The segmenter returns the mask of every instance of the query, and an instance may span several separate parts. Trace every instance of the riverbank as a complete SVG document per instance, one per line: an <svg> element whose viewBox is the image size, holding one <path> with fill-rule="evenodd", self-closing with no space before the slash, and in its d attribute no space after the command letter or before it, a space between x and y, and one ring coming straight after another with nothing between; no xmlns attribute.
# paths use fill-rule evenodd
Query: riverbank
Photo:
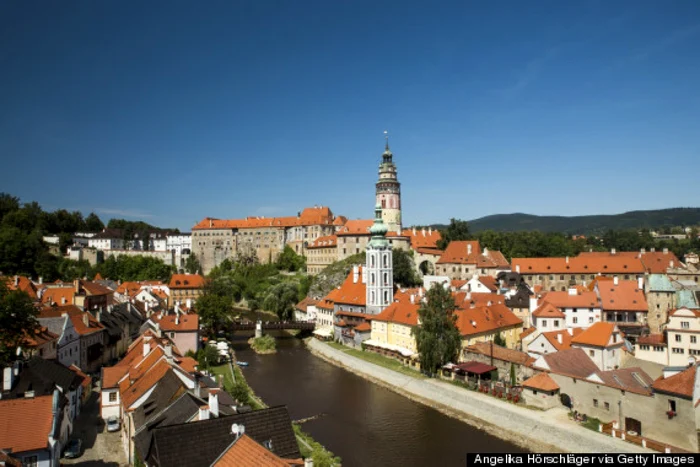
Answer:
<svg viewBox="0 0 700 467"><path fill-rule="evenodd" d="M307 346L313 354L321 358L413 400L436 409L445 414L458 419L501 439L514 443L533 452L598 452L602 453L627 452L655 452L586 429L569 420L566 410L558 408L543 412L516 406L477 392L472 392L440 380L418 378L369 363L312 338L307 341Z"/></svg>

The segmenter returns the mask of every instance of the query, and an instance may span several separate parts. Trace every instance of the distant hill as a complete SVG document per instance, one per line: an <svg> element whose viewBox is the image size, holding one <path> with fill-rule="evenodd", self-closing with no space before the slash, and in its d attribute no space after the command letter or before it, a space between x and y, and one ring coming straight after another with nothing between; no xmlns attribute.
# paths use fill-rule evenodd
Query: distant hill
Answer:
<svg viewBox="0 0 700 467"><path fill-rule="evenodd" d="M659 210L633 211L614 215L566 216L540 216L520 213L492 215L468 221L471 232L478 232L486 230L503 231L526 231L559 232L570 234L581 234L586 235L603 233L607 230L636 229L657 229L663 227L700 225L700 208L672 208ZM446 225L433 225L434 228L443 229Z"/></svg>

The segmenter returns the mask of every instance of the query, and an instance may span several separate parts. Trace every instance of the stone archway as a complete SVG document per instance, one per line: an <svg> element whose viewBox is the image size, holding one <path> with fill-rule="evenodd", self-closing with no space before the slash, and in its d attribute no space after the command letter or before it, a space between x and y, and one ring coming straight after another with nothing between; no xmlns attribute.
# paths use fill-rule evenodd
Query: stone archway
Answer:
<svg viewBox="0 0 700 467"><path fill-rule="evenodd" d="M424 275L433 275L435 272L435 268L432 262L428 260L425 260L419 264L419 271Z"/></svg>

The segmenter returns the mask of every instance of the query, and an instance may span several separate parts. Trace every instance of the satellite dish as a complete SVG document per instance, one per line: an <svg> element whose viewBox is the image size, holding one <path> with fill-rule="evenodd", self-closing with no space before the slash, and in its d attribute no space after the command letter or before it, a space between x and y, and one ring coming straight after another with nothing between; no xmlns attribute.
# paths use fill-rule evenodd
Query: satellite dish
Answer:
<svg viewBox="0 0 700 467"><path fill-rule="evenodd" d="M237 438L241 436L245 433L245 429L244 425L240 425L236 423L232 424L231 431L233 435Z"/></svg>

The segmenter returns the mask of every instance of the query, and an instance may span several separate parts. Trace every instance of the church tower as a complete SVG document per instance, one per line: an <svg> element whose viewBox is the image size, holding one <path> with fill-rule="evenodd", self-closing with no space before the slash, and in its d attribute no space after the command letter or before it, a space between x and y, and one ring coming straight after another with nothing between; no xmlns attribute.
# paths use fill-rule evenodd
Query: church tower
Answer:
<svg viewBox="0 0 700 467"><path fill-rule="evenodd" d="M375 208L375 218L373 226L370 228L371 238L366 248L366 263L364 272L366 280L366 313L373 315L380 314L393 300L393 265L392 248L386 237L388 229L383 220L383 210L378 203Z"/></svg>
<svg viewBox="0 0 700 467"><path fill-rule="evenodd" d="M393 155L389 148L388 137L386 130L385 135L386 141L385 150L382 156L382 161L379 166L379 179L376 185L376 203L382 208L382 219L390 232L394 232L401 233L401 207L400 184L397 178L397 173L396 166L393 162Z"/></svg>

